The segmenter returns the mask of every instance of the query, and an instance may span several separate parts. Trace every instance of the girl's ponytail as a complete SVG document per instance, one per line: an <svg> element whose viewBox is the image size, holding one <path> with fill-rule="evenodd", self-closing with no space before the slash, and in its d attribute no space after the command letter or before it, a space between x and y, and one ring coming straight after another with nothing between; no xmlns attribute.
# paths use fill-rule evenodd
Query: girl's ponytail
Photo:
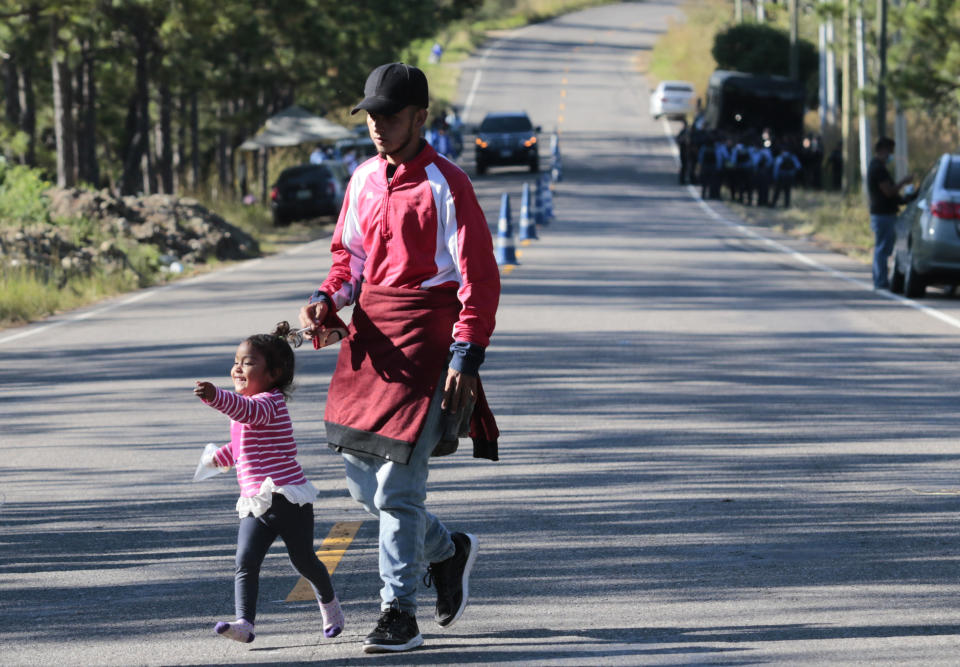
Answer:
<svg viewBox="0 0 960 667"><path fill-rule="evenodd" d="M288 400L292 392L295 367L295 357L287 338L291 330L290 325L286 320L278 323L270 334L257 334L247 338L247 342L262 354L269 371L276 374L276 379L274 388L279 389Z"/></svg>

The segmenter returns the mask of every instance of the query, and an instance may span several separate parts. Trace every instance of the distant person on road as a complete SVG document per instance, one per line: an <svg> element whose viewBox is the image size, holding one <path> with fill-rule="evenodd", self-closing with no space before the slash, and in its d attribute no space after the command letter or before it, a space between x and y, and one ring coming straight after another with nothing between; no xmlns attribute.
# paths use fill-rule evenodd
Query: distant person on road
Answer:
<svg viewBox="0 0 960 667"><path fill-rule="evenodd" d="M783 149L775 159L772 174L774 186L773 196L770 202L770 207L775 207L782 193L784 197L784 207L789 209L791 200L791 192L797 176L801 169L801 165L798 159L790 150Z"/></svg>
<svg viewBox="0 0 960 667"><path fill-rule="evenodd" d="M893 250L896 238L895 226L897 213L901 204L905 201L900 194L900 189L913 179L909 175L896 184L886 167L895 149L895 141L887 137L882 137L875 143L875 155L868 166L867 177L867 185L869 200L870 223L875 239L875 244L872 269L874 288L880 290L889 290L888 260Z"/></svg>
<svg viewBox="0 0 960 667"><path fill-rule="evenodd" d="M720 195L721 164L721 157L719 153L719 144L714 134L710 133L699 150L697 161L699 166L699 179L701 186L701 199L718 199Z"/></svg>
<svg viewBox="0 0 960 667"><path fill-rule="evenodd" d="M718 158L721 170L721 182L727 186L731 196L731 200L736 199L736 165L734 159L735 142L733 136L727 135L724 140L717 148Z"/></svg>
<svg viewBox="0 0 960 667"><path fill-rule="evenodd" d="M677 144L680 163L678 181L680 185L686 185L689 179L689 158L691 138L691 131L687 123L686 119L681 119L681 128L675 139Z"/></svg>
<svg viewBox="0 0 960 667"><path fill-rule="evenodd" d="M753 188L757 194L756 202L757 206L765 206L769 205L770 188L772 181L772 172L774 161L772 153L763 140L758 140L753 152Z"/></svg>
<svg viewBox="0 0 960 667"><path fill-rule="evenodd" d="M732 181L732 199L750 206L752 198L752 184L754 171L753 166L753 155L747 143L739 142L734 147L732 153L733 168Z"/></svg>
<svg viewBox="0 0 960 667"><path fill-rule="evenodd" d="M827 161L830 172L831 180L831 186L833 190L842 190L843 169L842 142L837 142L827 158Z"/></svg>
<svg viewBox="0 0 960 667"><path fill-rule="evenodd" d="M419 582L425 566L437 593L435 620L446 629L460 618L469 600L469 577L477 556L478 540L466 532L452 532L424 507L430 456L452 453L467 429L474 440L474 457L496 460L497 429L477 375L494 327L501 285L488 226L467 175L420 138L428 108L428 83L421 69L395 62L374 69L367 79L363 99L352 111L366 111L368 130L379 154L359 166L350 181L332 242L332 268L300 314L302 326L323 332L330 317L345 306L354 305L348 336L343 340L330 385L325 415L326 434L332 448L343 456L350 495L379 520L379 564L382 583L379 621L362 643L366 653L409 651L423 643L416 617Z"/></svg>
<svg viewBox="0 0 960 667"><path fill-rule="evenodd" d="M235 621L216 623L216 633L242 643L253 642L260 569L269 548L278 536L284 540L293 567L311 583L319 603L325 636L331 638L340 634L344 626L344 617L327 569L314 552L314 504L318 490L309 482L296 458L297 448L285 400L292 388L294 372L294 354L286 338L290 330L289 324L282 321L272 333L251 336L238 345L230 375L234 386L234 392L222 390L209 382L197 381L194 392L204 403L230 417L231 441L202 461L206 467L235 468L241 491L236 506L240 519L237 543L235 581Z"/></svg>

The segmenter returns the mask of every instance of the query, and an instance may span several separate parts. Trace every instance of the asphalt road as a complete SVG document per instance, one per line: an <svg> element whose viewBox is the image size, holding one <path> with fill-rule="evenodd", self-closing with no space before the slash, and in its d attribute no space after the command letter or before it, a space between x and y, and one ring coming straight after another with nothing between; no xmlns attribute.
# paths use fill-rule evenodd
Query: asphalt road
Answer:
<svg viewBox="0 0 960 667"><path fill-rule="evenodd" d="M337 522L364 521L333 576L348 618L343 636L325 641L313 602L283 602L297 580L279 544L268 555L262 578L256 642L243 646L212 636L212 625L232 613L236 482L229 476L195 484L190 481L203 444L226 439L226 422L191 395L195 378L225 382L237 341L295 313L329 266L326 239L165 288L151 289L0 336L0 664L550 664L955 664L959 624L956 544L959 308L957 299L935 294L924 306L871 292L867 267L807 244L741 225L735 208L701 201L675 182L675 161L663 124L647 117L647 89L636 55L651 47L680 3L662 1L602 7L498 36L469 63L460 82L470 124L489 110L525 108L546 133L559 129L565 169L555 197L556 219L504 277L502 303L483 378L503 433L500 463L473 460L464 452L435 463L428 505L453 528L477 533L481 552L472 582L473 600L458 625L443 633L432 623L431 592L422 597L423 649L397 656L365 657L359 644L377 618L376 527L347 497L340 461L324 446L322 408L336 353L300 351L299 387L291 407L303 464L322 492L316 507L318 543ZM503 191L516 199L527 172L495 168L474 183L493 228Z"/></svg>

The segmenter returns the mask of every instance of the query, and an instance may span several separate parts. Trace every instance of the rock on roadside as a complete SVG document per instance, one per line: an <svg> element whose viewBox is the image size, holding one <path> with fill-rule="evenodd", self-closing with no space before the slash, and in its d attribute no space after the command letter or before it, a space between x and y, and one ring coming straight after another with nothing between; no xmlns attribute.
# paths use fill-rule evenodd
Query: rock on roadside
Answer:
<svg viewBox="0 0 960 667"><path fill-rule="evenodd" d="M93 191L70 188L52 188L46 192L51 220L88 220L87 233L80 234L70 225L38 223L17 228L0 229L0 257L7 265L49 269L56 266L70 273L88 273L95 267L108 269L129 266L122 246L132 243L153 245L165 265L187 266L205 263L208 259L233 260L258 256L258 242L248 234L199 204L196 200L169 195L151 195L143 197L115 197L106 191Z"/></svg>

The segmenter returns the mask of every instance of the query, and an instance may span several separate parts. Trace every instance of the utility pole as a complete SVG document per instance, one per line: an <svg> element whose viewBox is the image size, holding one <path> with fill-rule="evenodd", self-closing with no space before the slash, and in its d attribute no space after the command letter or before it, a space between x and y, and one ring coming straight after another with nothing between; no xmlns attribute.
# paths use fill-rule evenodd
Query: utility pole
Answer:
<svg viewBox="0 0 960 667"><path fill-rule="evenodd" d="M735 0L735 23L739 24L743 23L743 0Z"/></svg>
<svg viewBox="0 0 960 667"><path fill-rule="evenodd" d="M825 20L821 19L818 31L818 45L819 49L818 54L818 61L819 69L818 76L819 110L820 132L821 137L825 137L827 133L828 122L827 115L827 53L828 49L826 24Z"/></svg>
<svg viewBox="0 0 960 667"><path fill-rule="evenodd" d="M878 0L877 19L879 23L878 38L878 48L879 70L877 90L877 131L878 137L886 136L886 93L887 59L887 0Z"/></svg>
<svg viewBox="0 0 960 667"><path fill-rule="evenodd" d="M795 80L799 79L798 49L799 33L799 12L798 8L799 0L789 0L790 26L790 43L789 66L789 72L790 78Z"/></svg>
<svg viewBox="0 0 960 667"><path fill-rule="evenodd" d="M894 125L895 155L894 153L895 162L896 180L898 181L904 178L908 173L909 168L908 157L908 141L905 115L898 99L894 98L895 118ZM900 38L899 29L893 36L894 43L899 42ZM900 6L900 0L894 0L894 6Z"/></svg>
<svg viewBox="0 0 960 667"><path fill-rule="evenodd" d="M837 109L837 83L836 40L834 18L831 13L826 22L826 41L828 46L826 56L826 112L828 125L834 134L836 131L838 122Z"/></svg>
<svg viewBox="0 0 960 667"><path fill-rule="evenodd" d="M855 136L852 130L851 116L853 105L853 88L851 59L852 53L852 40L851 0L844 0L843 22L842 29L843 40L842 49L842 100L841 104L842 120L841 125L843 145L843 192L848 195L852 192L855 184L857 171L855 161Z"/></svg>
<svg viewBox="0 0 960 667"><path fill-rule="evenodd" d="M756 10L757 23L765 23L766 19L764 0L755 0Z"/></svg>
<svg viewBox="0 0 960 667"><path fill-rule="evenodd" d="M865 91L867 84L867 63L865 47L865 30L863 12L863 6L864 0L857 0L856 25L857 53L858 116L859 132L859 149L861 182L864 198L868 199L867 184L867 171L870 160L871 138L869 120L866 109Z"/></svg>

